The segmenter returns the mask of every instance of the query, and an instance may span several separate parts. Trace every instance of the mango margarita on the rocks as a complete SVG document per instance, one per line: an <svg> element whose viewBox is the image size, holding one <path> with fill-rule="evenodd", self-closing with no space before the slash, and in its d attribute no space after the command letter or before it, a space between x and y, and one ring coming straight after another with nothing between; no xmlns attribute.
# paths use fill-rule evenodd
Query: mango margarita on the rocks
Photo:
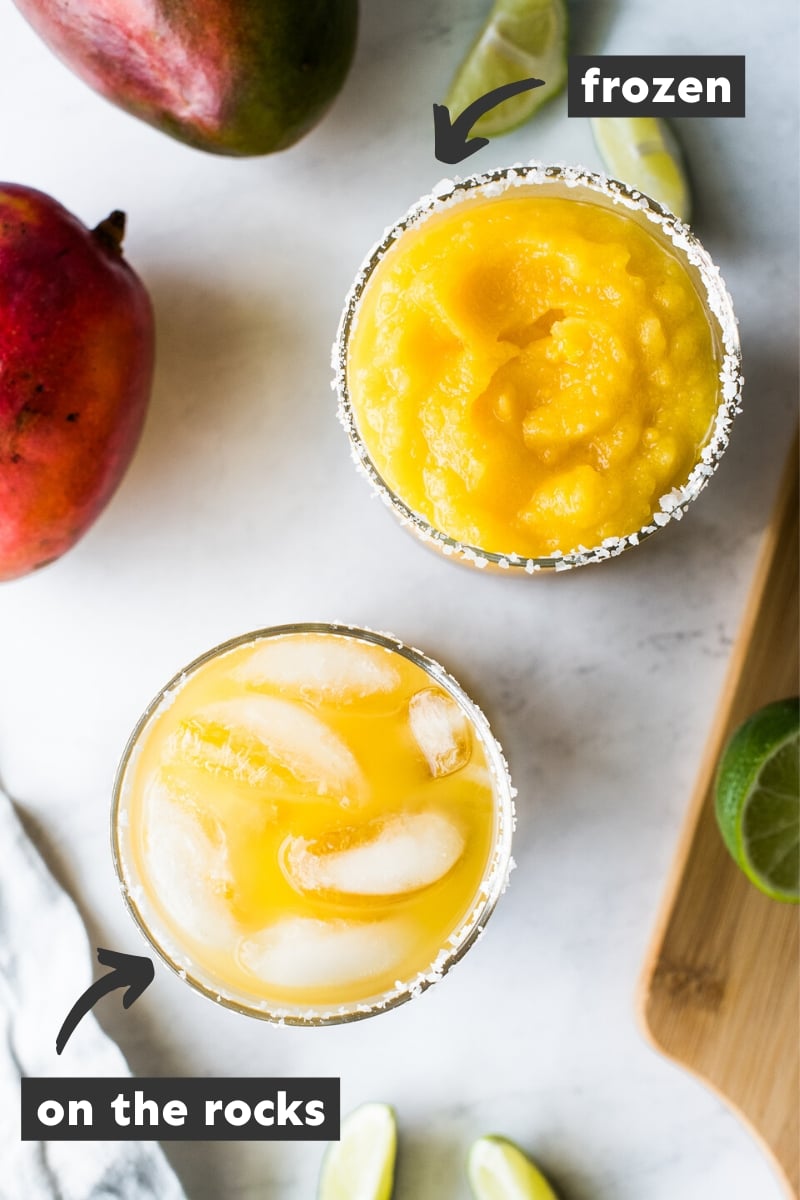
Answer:
<svg viewBox="0 0 800 1200"><path fill-rule="evenodd" d="M219 648L189 668L153 704L131 740L118 779L114 836L118 869L131 910L159 952L198 987L237 1008L274 1019L315 1023L366 1015L408 998L438 978L475 937L496 901L508 868L512 813L510 786L501 753L481 713L439 666L388 638L336 626L306 626L265 631Z"/></svg>
<svg viewBox="0 0 800 1200"><path fill-rule="evenodd" d="M708 262L705 278L683 246L694 242L687 229L653 209L614 207L614 192L593 191L588 176L557 192L546 177L510 172L451 186L449 195L426 199L389 233L356 284L340 334L342 412L363 464L407 511L461 548L527 561L599 548L644 530L660 510L674 509L713 432L723 404L728 424L738 395L738 345L725 291ZM724 312L716 323L697 287L707 281ZM723 366L731 381L724 393Z"/></svg>

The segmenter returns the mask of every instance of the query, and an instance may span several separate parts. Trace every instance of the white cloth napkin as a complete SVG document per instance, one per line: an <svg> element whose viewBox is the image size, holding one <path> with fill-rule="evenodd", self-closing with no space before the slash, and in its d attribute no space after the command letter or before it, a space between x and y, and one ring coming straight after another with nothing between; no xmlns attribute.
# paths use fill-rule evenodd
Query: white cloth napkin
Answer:
<svg viewBox="0 0 800 1200"><path fill-rule="evenodd" d="M131 1074L121 1053L90 1014L83 1018L73 1041L59 1058L55 1052L55 1037L69 1009L93 980L87 934L73 902L55 881L25 833L8 797L0 788L0 1200L186 1200L185 1194L157 1143L110 1142L22 1142L20 1138L20 1076L118 1076Z"/></svg>

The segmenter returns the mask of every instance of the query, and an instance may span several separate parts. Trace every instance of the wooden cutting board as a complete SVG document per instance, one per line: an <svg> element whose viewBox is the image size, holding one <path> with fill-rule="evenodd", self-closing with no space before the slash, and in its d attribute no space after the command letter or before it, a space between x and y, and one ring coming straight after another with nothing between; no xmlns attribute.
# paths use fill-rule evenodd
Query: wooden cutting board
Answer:
<svg viewBox="0 0 800 1200"><path fill-rule="evenodd" d="M648 1036L658 1049L697 1075L737 1111L770 1154L791 1200L800 1200L800 907L775 903L759 893L733 863L718 832L714 816L713 787L716 765L730 731L766 702L798 693L798 459L795 445L761 553L754 582L640 985L639 1009Z"/></svg>

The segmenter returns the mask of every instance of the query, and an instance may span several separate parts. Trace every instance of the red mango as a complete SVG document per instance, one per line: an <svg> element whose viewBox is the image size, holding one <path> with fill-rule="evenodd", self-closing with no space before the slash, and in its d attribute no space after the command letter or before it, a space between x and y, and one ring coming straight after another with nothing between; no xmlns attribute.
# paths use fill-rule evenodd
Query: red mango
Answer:
<svg viewBox="0 0 800 1200"><path fill-rule="evenodd" d="M0 581L18 577L59 557L77 541L101 512L122 478L137 445L151 390L154 355L154 325L151 305L144 286L121 255L124 215L116 211L91 232L55 200L35 189L0 182Z"/></svg>
<svg viewBox="0 0 800 1200"><path fill-rule="evenodd" d="M228 155L261 155L291 146L318 121L343 84L352 58L357 28L357 0L45 0L15 0L18 8L50 48L84 81L118 106L193 147Z"/></svg>

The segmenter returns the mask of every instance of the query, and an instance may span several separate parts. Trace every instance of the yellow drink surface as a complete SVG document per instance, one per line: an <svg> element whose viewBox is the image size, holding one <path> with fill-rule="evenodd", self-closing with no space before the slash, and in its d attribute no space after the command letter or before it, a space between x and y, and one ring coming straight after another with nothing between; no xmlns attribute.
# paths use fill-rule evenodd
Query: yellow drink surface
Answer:
<svg viewBox="0 0 800 1200"><path fill-rule="evenodd" d="M436 213L405 231L374 269L361 298L348 346L347 383L358 431L379 474L395 495L436 529L461 542L489 552L535 557L598 546L605 538L629 535L650 521L661 497L686 481L707 438L719 403L718 367L708 318L689 275L674 253L630 217L592 203L549 197L518 196L465 202Z"/></svg>
<svg viewBox="0 0 800 1200"><path fill-rule="evenodd" d="M206 988L264 1007L350 1005L378 996L426 971L477 905L499 828L494 786L486 752L468 711L418 665L395 651L337 634L300 632L257 639L206 661L163 700L143 730L125 772L118 821L128 847L123 866L126 883L157 945Z"/></svg>

